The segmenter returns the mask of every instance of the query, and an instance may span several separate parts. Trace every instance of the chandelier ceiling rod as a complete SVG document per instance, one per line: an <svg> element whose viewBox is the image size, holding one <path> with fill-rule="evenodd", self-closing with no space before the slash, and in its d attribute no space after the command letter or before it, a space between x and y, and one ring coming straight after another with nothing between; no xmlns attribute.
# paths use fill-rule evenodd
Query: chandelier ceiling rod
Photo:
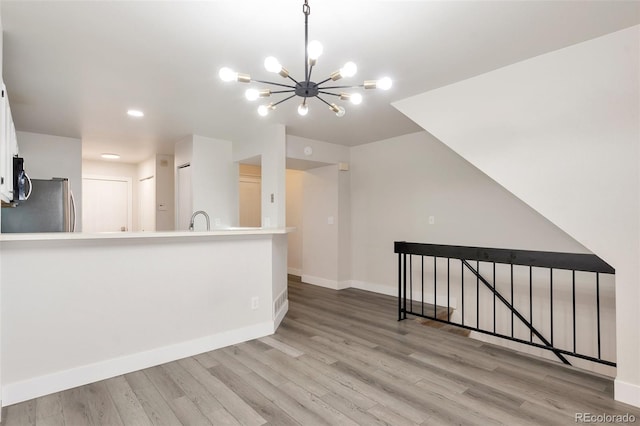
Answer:
<svg viewBox="0 0 640 426"><path fill-rule="evenodd" d="M287 90L272 91L268 89L248 89L245 93L246 98L251 101L256 100L261 97L268 97L274 94L289 93L293 94L277 102L273 102L267 105L262 105L257 109L260 115L265 116L278 105L297 96L304 98L298 109L298 113L303 116L308 113L307 98L315 97L328 106L339 118L345 115L345 109L341 106L328 102L320 96L320 94L334 96L342 100L347 100L356 105L361 103L363 96L359 93L332 93L327 90L346 89L372 89L379 88L385 90L389 89L393 83L387 76L379 80L367 80L362 85L320 86L330 81L336 81L344 77L352 77L356 72L358 67L352 62L348 62L337 71L331 73L329 77L318 83L311 81L312 72L318 58L322 53L322 45L316 41L308 42L308 18L310 14L310 8L308 0L304 0L302 10L305 17L305 34L304 38L305 46L305 64L304 81L299 82L290 75L288 70L281 65L275 57L266 57L264 64L267 71L279 74L281 77L290 79L295 85L279 83L263 80L251 79L250 75L235 72L227 67L220 69L219 76L224 81L235 81L245 83L259 83L286 88Z"/></svg>

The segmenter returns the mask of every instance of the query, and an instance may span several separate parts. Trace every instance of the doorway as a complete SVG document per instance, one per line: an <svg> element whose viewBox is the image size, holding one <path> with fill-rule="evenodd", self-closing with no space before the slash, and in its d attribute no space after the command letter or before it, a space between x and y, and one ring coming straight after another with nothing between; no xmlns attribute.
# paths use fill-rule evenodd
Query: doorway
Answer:
<svg viewBox="0 0 640 426"><path fill-rule="evenodd" d="M84 232L125 232L132 229L132 178L122 177L92 176L83 175L82 223Z"/></svg>
<svg viewBox="0 0 640 426"><path fill-rule="evenodd" d="M261 197L262 190L261 177L261 166L253 164L239 164L239 227L261 227L262 218L261 205L262 204Z"/></svg>

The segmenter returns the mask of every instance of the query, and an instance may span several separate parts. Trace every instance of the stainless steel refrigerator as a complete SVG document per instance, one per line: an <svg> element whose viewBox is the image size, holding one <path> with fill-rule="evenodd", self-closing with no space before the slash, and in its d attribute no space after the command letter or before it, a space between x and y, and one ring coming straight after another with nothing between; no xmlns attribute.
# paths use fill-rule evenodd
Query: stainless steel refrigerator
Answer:
<svg viewBox="0 0 640 426"><path fill-rule="evenodd" d="M75 204L68 179L64 178L55 178L50 180L31 179L30 196L25 200L19 202L16 206L3 208L1 212L1 233L73 232L74 232L76 219Z"/></svg>

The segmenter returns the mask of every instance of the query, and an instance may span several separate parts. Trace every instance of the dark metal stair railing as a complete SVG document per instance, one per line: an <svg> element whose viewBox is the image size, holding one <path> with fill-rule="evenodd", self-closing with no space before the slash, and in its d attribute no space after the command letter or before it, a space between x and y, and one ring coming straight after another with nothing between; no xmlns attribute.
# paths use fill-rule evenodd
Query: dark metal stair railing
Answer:
<svg viewBox="0 0 640 426"><path fill-rule="evenodd" d="M615 367L615 362L603 359L601 353L600 274L615 274L615 269L596 255L488 248L413 243L407 242L395 242L395 251L398 255L398 315L399 321L407 318L408 314L448 324L551 351L565 364L571 364L564 355L570 356ZM594 273L596 282L597 356L588 355L576 352L576 271ZM572 313L572 336L573 350L562 349L554 345L553 273L554 269L571 271ZM533 324L533 284L532 271L533 267L549 269L550 340L546 338ZM513 269L514 265L529 266L529 320L514 307L514 282ZM451 284L450 263L452 259L459 260L461 264L461 323L451 322L450 307ZM465 296L464 273L466 267L476 278L476 327L465 324L464 312ZM447 319L437 318L437 260L439 259L447 259ZM480 282L493 294L493 331L480 328ZM434 300L432 317L424 310L425 302L424 257L433 257L433 294ZM511 335L496 333L496 299L511 311ZM496 288L496 264L510 265L510 302ZM421 256L421 299L415 302L420 304L420 309L414 313L413 284L413 256ZM514 336L514 318L518 319L529 331L529 341ZM479 271L480 262L493 263L493 285ZM469 262L476 261L475 269ZM534 336L542 343L533 342Z"/></svg>

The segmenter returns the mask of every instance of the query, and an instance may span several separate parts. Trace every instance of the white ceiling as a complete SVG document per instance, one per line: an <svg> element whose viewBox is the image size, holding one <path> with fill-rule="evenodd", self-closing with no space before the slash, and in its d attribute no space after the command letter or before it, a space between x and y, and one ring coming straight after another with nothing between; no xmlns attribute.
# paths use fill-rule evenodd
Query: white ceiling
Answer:
<svg viewBox="0 0 640 426"><path fill-rule="evenodd" d="M313 73L319 80L352 59L359 65L358 75L344 83L361 84L363 80L389 75L395 82L391 91L366 91L364 103L358 106L345 105L348 113L340 120L316 99L311 102L309 115L301 117L296 114L297 101L284 102L270 117L262 118L256 114L257 105L244 100L245 84L221 82L217 76L219 68L226 65L259 79L281 78L265 72L262 64L265 57L273 54L298 80L303 73L304 23L301 0L261 0L193 2L101 1L42 2L1 1L4 48L3 72L17 129L83 139L83 158L95 159L103 152L118 152L125 162L138 162L155 153L173 154L173 143L189 134L233 140L268 123L284 123L289 134L351 146L417 131L418 126L389 105L394 101L535 56L640 23L640 2L601 1L404 1L310 0L309 38L321 40L325 51ZM126 117L127 108L140 108L147 114L141 120Z"/></svg>

